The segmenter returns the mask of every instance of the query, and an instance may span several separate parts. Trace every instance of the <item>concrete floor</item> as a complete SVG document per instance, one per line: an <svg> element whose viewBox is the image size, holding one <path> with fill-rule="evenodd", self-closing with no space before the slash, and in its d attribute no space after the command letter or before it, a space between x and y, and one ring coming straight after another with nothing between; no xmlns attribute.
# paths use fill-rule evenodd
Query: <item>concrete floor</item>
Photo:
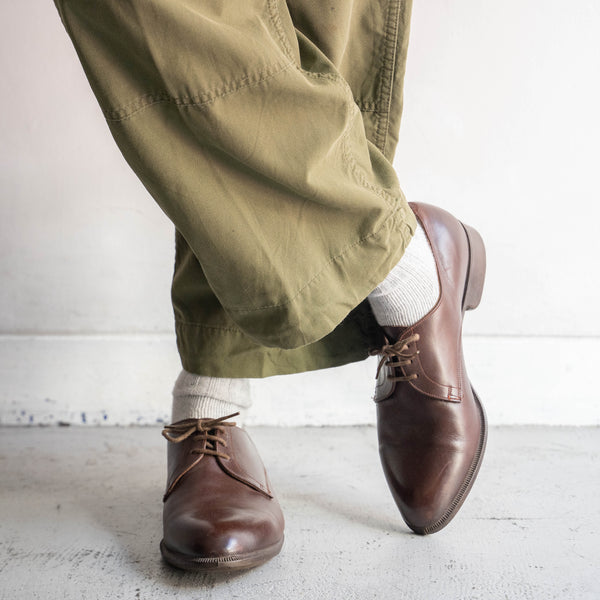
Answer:
<svg viewBox="0 0 600 600"><path fill-rule="evenodd" d="M255 428L249 429L263 456L287 518L286 541L281 555L262 567L236 576L201 576L173 570L161 562L158 547L161 536L161 496L164 483L165 444L158 429L148 428L7 428L0 430L0 599L94 599L229 598L342 599L553 599L600 599L600 541L597 535L600 519L599 429L557 428L492 428L487 455L478 481L459 515L445 530L429 537L414 536L403 524L387 490L378 462L375 428Z"/></svg>

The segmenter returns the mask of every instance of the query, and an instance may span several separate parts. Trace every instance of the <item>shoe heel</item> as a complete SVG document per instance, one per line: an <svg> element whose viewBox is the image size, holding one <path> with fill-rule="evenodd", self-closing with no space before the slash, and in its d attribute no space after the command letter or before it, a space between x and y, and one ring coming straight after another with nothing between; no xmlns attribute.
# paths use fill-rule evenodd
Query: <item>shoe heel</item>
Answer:
<svg viewBox="0 0 600 600"><path fill-rule="evenodd" d="M479 233L473 228L467 225L462 224L468 239L470 255L469 268L463 300L463 310L474 310L479 304L482 296L486 269L486 255L484 243Z"/></svg>

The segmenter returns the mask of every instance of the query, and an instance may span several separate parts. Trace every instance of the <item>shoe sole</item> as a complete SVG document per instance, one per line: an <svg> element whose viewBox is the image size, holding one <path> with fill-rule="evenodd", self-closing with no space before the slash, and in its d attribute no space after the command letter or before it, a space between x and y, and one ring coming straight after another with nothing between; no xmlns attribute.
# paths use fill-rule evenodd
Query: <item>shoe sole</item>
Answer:
<svg viewBox="0 0 600 600"><path fill-rule="evenodd" d="M183 570L198 572L213 572L217 571L226 572L232 572L250 569L261 565L273 558L279 553L283 545L283 537L279 542L265 549L242 555L233 555L221 557L194 557L177 552L172 550L167 547L163 539L160 544L160 549L163 559L170 565Z"/></svg>
<svg viewBox="0 0 600 600"><path fill-rule="evenodd" d="M480 414L481 427L479 441L475 455L461 487L444 515L437 521L431 525L423 528L410 526L417 533L423 535L434 533L444 528L458 512L471 489L479 471L487 443L487 420L484 408L475 390L471 387L472 393ZM462 304L463 312L477 308L480 303L483 291L486 268L486 256L484 243L480 235L474 228L461 223L465 231L469 247L469 266L466 278Z"/></svg>

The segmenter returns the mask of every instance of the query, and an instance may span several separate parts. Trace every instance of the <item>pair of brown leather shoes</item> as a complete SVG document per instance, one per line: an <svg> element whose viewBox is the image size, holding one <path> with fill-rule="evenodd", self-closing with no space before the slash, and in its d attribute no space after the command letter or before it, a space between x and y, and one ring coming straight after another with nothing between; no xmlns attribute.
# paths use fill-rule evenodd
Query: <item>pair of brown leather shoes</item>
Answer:
<svg viewBox="0 0 600 600"><path fill-rule="evenodd" d="M463 359L461 335L464 311L477 307L481 297L485 272L485 250L479 234L441 209L414 203L413 208L429 239L437 263L441 294L434 309L411 328L384 327L388 343L376 352L381 355L376 393L379 446L384 472L393 496L407 524L417 533L432 533L444 527L458 511L471 487L481 464L486 438L486 426L483 408L468 379ZM231 416L214 420L186 420L166 427L163 433L170 442L168 452L169 473L164 508L164 538L160 545L163 557L174 566L189 570L244 569L258 565L277 555L283 543L284 520L255 447L246 433L228 420Z"/></svg>

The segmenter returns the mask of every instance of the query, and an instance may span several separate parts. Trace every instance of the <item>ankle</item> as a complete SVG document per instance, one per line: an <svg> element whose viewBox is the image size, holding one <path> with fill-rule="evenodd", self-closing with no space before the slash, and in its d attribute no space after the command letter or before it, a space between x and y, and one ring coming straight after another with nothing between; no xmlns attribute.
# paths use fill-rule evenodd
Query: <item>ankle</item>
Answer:
<svg viewBox="0 0 600 600"><path fill-rule="evenodd" d="M369 302L378 323L383 326L407 327L413 325L431 311L439 299L440 289L436 262L426 234L422 226L418 223L416 232L401 259L384 280L368 297Z"/></svg>
<svg viewBox="0 0 600 600"><path fill-rule="evenodd" d="M240 378L220 378L198 375L182 370L175 383L173 391L172 418L172 423L185 419L192 418L199 419L204 418L215 419L239 411L240 415L237 421L243 421L244 414L251 404L249 380Z"/></svg>

